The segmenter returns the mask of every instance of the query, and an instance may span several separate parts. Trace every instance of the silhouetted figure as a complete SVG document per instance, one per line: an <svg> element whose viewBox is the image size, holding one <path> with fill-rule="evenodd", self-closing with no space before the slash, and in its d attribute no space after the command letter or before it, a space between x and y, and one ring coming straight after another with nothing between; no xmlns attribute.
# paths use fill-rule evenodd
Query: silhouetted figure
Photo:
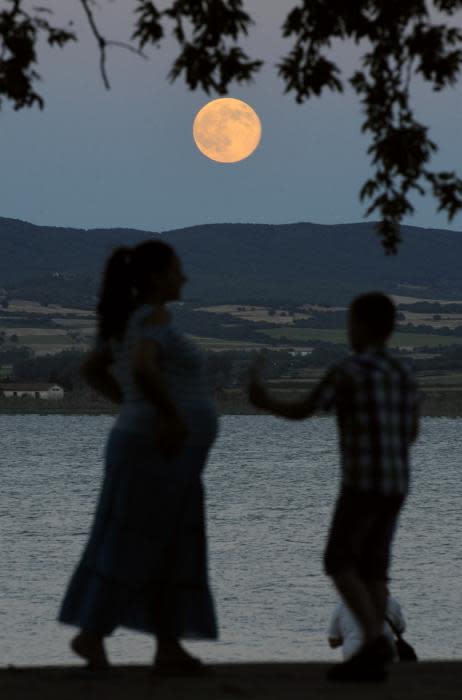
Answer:
<svg viewBox="0 0 462 700"><path fill-rule="evenodd" d="M331 680L384 680L386 676L385 664L392 658L392 651L383 631L386 600L386 585L392 541L398 517L408 491L409 477L409 447L416 438L418 430L418 410L417 387L411 367L387 352L386 343L394 328L396 311L393 302L382 293L369 293L356 298L350 306L348 325L349 338L353 353L345 361L331 368L307 398L286 402L271 397L259 381L256 369L249 388L249 396L254 405L276 415L292 419L303 419L320 410L336 411L340 441L342 474L340 492L335 509L324 558L325 570L362 628L364 643L357 653L344 663L330 669L327 676Z"/></svg>
<svg viewBox="0 0 462 700"><path fill-rule="evenodd" d="M154 635L157 641L154 669L160 674L199 673L205 671L200 661L187 653L180 644L179 639L216 639L217 633L213 602L208 585L203 489L200 477L217 431L217 416L206 387L201 354L194 344L172 325L165 303L179 299L182 286L186 280L178 257L170 246L160 241L147 241L135 247L116 249L107 263L98 308L99 331L97 344L84 363L82 371L89 384L102 394L120 404L120 412L109 437L106 451L104 480L89 540L68 588L59 617L62 622L78 626L82 630L71 643L71 648L94 668L108 665L103 639L120 626Z"/></svg>

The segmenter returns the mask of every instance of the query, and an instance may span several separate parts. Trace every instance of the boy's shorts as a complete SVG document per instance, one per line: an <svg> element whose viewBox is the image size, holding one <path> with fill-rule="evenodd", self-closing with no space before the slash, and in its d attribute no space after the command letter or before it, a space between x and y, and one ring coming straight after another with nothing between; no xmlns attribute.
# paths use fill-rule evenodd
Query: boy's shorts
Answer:
<svg viewBox="0 0 462 700"><path fill-rule="evenodd" d="M386 581L390 560L392 542L399 514L405 499L404 495L384 495L379 493L343 487L337 500L324 557L324 566L326 574L332 577L353 568L364 580Z"/></svg>

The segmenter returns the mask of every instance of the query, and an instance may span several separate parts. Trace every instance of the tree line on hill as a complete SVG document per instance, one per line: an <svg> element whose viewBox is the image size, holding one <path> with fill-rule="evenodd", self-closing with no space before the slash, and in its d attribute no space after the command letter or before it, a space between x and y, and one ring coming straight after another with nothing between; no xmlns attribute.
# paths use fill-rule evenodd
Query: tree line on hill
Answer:
<svg viewBox="0 0 462 700"><path fill-rule="evenodd" d="M80 366L85 353L77 350L65 350L55 354L35 355L29 348L19 347L0 351L0 365L12 365L14 381L34 382L32 381L57 382L67 390L82 390L85 385L80 375ZM343 358L347 351L347 347L329 343L318 343L312 352L306 355L285 350L262 349L261 353L265 359L265 372L270 380L287 376L296 376L306 368L318 368ZM206 372L210 386L214 389L227 388L244 384L247 379L249 368L256 357L257 351L231 350L233 351L211 352L205 353Z"/></svg>
<svg viewBox="0 0 462 700"><path fill-rule="evenodd" d="M28 348L17 347L6 350L0 349L0 365L13 365L13 381L34 382L40 381L58 383L66 390L80 392L85 390L85 385L80 375L80 366L85 353L77 350L67 350L51 355L36 355ZM306 354L289 350L265 349L261 351L265 361L265 374L268 379L304 379L306 370L321 370L343 360L349 352L347 345L317 342L311 352ZM205 353L206 369L209 385L215 391L244 386L247 380L249 368L257 356L257 351L231 351ZM443 348L421 348L423 353L428 353L428 357L411 359L417 370L426 371L460 372L462 368L462 346L456 345ZM407 357L408 352L402 350L395 352Z"/></svg>
<svg viewBox="0 0 462 700"><path fill-rule="evenodd" d="M462 256L462 236L457 232L404 226L405 240L398 257L384 257L372 235L373 223L321 225L300 222L286 225L242 224L211 224L164 232L160 237L173 245L181 257L190 281L185 288L185 300L199 306L228 303L273 306L284 304L314 303L346 307L350 299L359 293L378 288L393 294L412 293L432 299L462 300L462 284L458 262ZM85 230L37 226L24 222L0 218L0 277L2 284L1 297L29 299L47 304L60 300L60 304L76 308L94 309L104 263L111 251L121 245L131 246L161 234L125 229Z"/></svg>

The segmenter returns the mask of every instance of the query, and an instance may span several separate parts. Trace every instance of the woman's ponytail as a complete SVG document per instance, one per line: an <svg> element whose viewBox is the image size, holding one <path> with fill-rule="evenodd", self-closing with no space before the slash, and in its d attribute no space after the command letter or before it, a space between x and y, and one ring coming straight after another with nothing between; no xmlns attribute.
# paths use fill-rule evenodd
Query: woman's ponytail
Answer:
<svg viewBox="0 0 462 700"><path fill-rule="evenodd" d="M112 337L120 339L123 335L128 318L134 306L133 280L132 269L132 250L127 247L122 247L115 250L107 261L103 277L97 309L98 321L98 334L101 339L106 340Z"/></svg>

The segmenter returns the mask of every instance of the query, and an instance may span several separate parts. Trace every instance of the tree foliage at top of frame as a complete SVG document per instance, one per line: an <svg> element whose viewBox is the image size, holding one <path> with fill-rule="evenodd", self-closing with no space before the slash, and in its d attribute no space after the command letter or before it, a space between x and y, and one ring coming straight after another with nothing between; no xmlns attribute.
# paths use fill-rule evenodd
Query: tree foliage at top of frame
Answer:
<svg viewBox="0 0 462 700"><path fill-rule="evenodd" d="M337 64L329 58L328 51L333 40L352 41L364 47L359 68L346 79L357 94L364 114L362 130L370 135L369 155L374 172L361 188L360 199L368 203L366 214L379 214L378 230L386 253L395 253L400 241L400 222L414 210L410 198L414 192L422 194L429 190L450 221L462 207L462 182L453 171L435 172L429 169L429 163L438 146L429 138L427 127L416 119L411 105L410 90L412 78L418 75L436 91L455 85L460 73L462 61L462 31L449 24L431 21L430 11L434 9L449 18L462 7L462 0L337 0L300 0L289 13L282 27L283 36L293 40L292 48L280 61L277 68L285 88L300 103L329 89L342 92L345 80ZM190 90L201 88L207 93L226 94L232 84L253 81L263 62L249 57L240 45L253 23L241 0L174 0L161 10L154 0L132 0L134 20L131 44L106 39L94 19L95 0L78 0L100 48L100 67L105 85L110 86L106 71L106 48L119 45L141 54L150 45L159 46L170 31L180 48L168 76L171 82L182 76ZM0 0L0 106L8 100L15 109L43 105L43 98L36 92L38 80L36 45L43 36L50 45L63 46L78 39L72 27L65 28L54 26L52 12L46 6L26 8L26 0Z"/></svg>
<svg viewBox="0 0 462 700"><path fill-rule="evenodd" d="M43 98L36 92L35 86L40 77L35 67L37 62L36 48L38 40L44 36L50 46L58 46L62 47L69 42L78 40L72 29L55 27L51 21L52 11L45 7L35 7L30 10L25 10L23 0L4 0L0 4L0 109L5 100L10 101L16 110L37 105L42 109L44 105Z"/></svg>

